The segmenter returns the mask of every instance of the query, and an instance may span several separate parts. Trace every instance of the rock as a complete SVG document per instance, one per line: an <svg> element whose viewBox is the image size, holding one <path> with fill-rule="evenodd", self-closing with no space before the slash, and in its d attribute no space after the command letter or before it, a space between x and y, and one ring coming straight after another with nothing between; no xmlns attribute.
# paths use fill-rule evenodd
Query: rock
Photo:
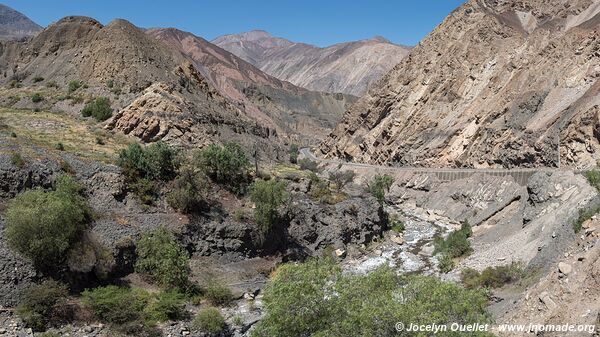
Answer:
<svg viewBox="0 0 600 337"><path fill-rule="evenodd" d="M391 241L399 245L403 245L405 242L404 238L403 237L394 235L390 239Z"/></svg>
<svg viewBox="0 0 600 337"><path fill-rule="evenodd" d="M335 256L339 258L344 258L346 255L346 250L342 249L336 249L334 252Z"/></svg>
<svg viewBox="0 0 600 337"><path fill-rule="evenodd" d="M383 252L381 251L383 250L377 249L372 252L377 256L381 256Z"/></svg>
<svg viewBox="0 0 600 337"><path fill-rule="evenodd" d="M553 301L548 293L544 291L539 295L539 299L549 310L553 310L557 308L557 304Z"/></svg>
<svg viewBox="0 0 600 337"><path fill-rule="evenodd" d="M558 265L558 268L559 272L565 275L566 275L570 274L572 270L572 266L566 263L562 262L561 261Z"/></svg>

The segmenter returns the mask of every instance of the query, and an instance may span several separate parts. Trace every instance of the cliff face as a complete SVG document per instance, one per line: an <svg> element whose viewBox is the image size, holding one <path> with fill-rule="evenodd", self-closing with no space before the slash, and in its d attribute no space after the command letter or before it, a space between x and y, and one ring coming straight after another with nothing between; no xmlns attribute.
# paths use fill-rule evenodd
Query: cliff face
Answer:
<svg viewBox="0 0 600 337"><path fill-rule="evenodd" d="M561 165L582 167L594 164L600 149L599 97L600 53L600 3L587 0L570 1L560 0L545 1L539 0L511 1L485 0L471 0L454 11L373 89L347 111L342 121L322 145L321 151L328 156L373 163L430 166L510 167L557 166L560 157Z"/></svg>
<svg viewBox="0 0 600 337"><path fill-rule="evenodd" d="M410 48L393 44L379 36L371 39L337 44L324 48L302 43L297 43L273 36L263 31L252 31L244 33L219 37L212 42L254 65L266 73L280 79L311 90L354 95L361 95L408 54Z"/></svg>

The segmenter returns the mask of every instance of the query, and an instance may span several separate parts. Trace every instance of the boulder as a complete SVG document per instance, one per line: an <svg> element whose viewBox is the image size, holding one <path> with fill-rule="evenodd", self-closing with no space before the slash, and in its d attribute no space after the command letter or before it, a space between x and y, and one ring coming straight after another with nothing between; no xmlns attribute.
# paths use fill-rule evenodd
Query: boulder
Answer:
<svg viewBox="0 0 600 337"><path fill-rule="evenodd" d="M562 262L561 261L558 265L558 268L559 272L565 275L567 275L571 273L572 271L572 266L569 264Z"/></svg>

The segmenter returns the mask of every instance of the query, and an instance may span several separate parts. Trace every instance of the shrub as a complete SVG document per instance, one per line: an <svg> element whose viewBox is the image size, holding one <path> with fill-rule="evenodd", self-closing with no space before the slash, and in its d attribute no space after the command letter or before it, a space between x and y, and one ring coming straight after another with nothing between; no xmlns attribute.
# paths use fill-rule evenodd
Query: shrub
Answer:
<svg viewBox="0 0 600 337"><path fill-rule="evenodd" d="M42 95L39 93L35 93L31 96L31 100L34 104L35 103L41 102L44 99Z"/></svg>
<svg viewBox="0 0 600 337"><path fill-rule="evenodd" d="M454 269L455 265L453 259L449 255L445 254L444 254L439 257L438 262L438 267L441 273L447 273Z"/></svg>
<svg viewBox="0 0 600 337"><path fill-rule="evenodd" d="M81 188L70 176L60 176L57 181L55 190L45 191L40 189L27 191L18 196L10 202L5 214L7 225L5 234L10 247L25 257L31 260L38 269L46 271L56 268L64 259L65 254L72 244L77 241L85 228L91 213L84 198L80 194Z"/></svg>
<svg viewBox="0 0 600 337"><path fill-rule="evenodd" d="M581 231L584 222L590 219L595 215L599 213L600 213L600 204L599 204L586 208L579 209L579 213L578 216L572 224L572 227L575 233L577 233Z"/></svg>
<svg viewBox="0 0 600 337"><path fill-rule="evenodd" d="M126 176L132 181L142 177L154 181L166 181L171 179L175 176L178 165L176 158L177 156L177 151L162 141L159 141L143 148L140 144L136 143L129 145L128 148L121 150L119 155L118 164L123 170Z"/></svg>
<svg viewBox="0 0 600 337"><path fill-rule="evenodd" d="M179 210L185 213L189 213L199 209L203 208L204 202L208 189L208 185L206 179L200 172L196 172L192 167L186 166L180 169L180 171L175 180L173 190L168 194L167 199L168 203L174 208Z"/></svg>
<svg viewBox="0 0 600 337"><path fill-rule="evenodd" d="M197 152L195 156L195 161L199 168L212 180L218 184L224 185L236 192L243 192L249 180L249 175L248 168L250 164L241 147L237 143L229 142L222 146L216 145L211 145Z"/></svg>
<svg viewBox="0 0 600 337"><path fill-rule="evenodd" d="M400 233L404 232L405 228L405 224L400 220L395 217L390 217L390 226L391 230L396 231L394 232Z"/></svg>
<svg viewBox="0 0 600 337"><path fill-rule="evenodd" d="M57 88L59 87L56 81L52 80L53 81L50 81L46 83L46 87L51 88Z"/></svg>
<svg viewBox="0 0 600 337"><path fill-rule="evenodd" d="M385 265L366 275L342 273L341 268L329 259L313 260L295 265L291 264L283 265L265 289L263 298L265 315L252 332L252 337L273 336L397 336L395 322L409 322L415 324L457 324L487 323L491 322L491 316L485 311L488 303L484 290L468 290L454 284L440 281L434 277L420 276L398 276L395 271ZM480 333L473 336L492 336L487 333ZM460 336L459 332L448 336Z"/></svg>
<svg viewBox="0 0 600 337"><path fill-rule="evenodd" d="M337 170L333 172L329 173L329 180L333 182L336 186L336 188L338 192L345 187L345 186L353 181L355 176L355 172L350 170L342 171Z"/></svg>
<svg viewBox="0 0 600 337"><path fill-rule="evenodd" d="M277 208L286 200L287 196L285 191L286 185L283 181L270 180L266 181L262 180L257 180L250 187L250 200L255 203L256 207L254 211L254 217L260 228L261 237L264 239L279 219Z"/></svg>
<svg viewBox="0 0 600 337"><path fill-rule="evenodd" d="M162 292L154 296L154 297L146 308L149 319L154 321L161 322L179 319L184 316L184 308L185 296L176 291L168 291L166 292Z"/></svg>
<svg viewBox="0 0 600 337"><path fill-rule="evenodd" d="M105 97L99 97L85 105L81 112L84 117L94 117L98 121L104 121L112 116L112 109L110 105L110 100Z"/></svg>
<svg viewBox="0 0 600 337"><path fill-rule="evenodd" d="M36 76L32 79L33 83L38 83L44 81L44 78L40 76Z"/></svg>
<svg viewBox="0 0 600 337"><path fill-rule="evenodd" d="M292 164L296 164L298 159L299 151L299 149L297 145L296 144L292 144L291 146L290 144L289 155L290 161Z"/></svg>
<svg viewBox="0 0 600 337"><path fill-rule="evenodd" d="M600 171L597 169L593 169L586 172L585 171L585 176L587 179L590 185L594 187L599 191L600 191Z"/></svg>
<svg viewBox="0 0 600 337"><path fill-rule="evenodd" d="M177 156L177 151L172 148L163 142L159 141L144 148L137 143L131 144L128 148L121 150L119 155L118 164L123 170L130 188L140 199L144 203L149 204L153 202L157 188L155 182L169 180L173 178L178 167Z"/></svg>
<svg viewBox="0 0 600 337"><path fill-rule="evenodd" d="M20 169L24 168L26 164L25 160L22 157L19 152L13 152L11 155L10 160L11 158L11 163L16 167Z"/></svg>
<svg viewBox="0 0 600 337"><path fill-rule="evenodd" d="M51 319L55 314L56 308L65 302L68 295L68 290L66 286L53 280L47 280L39 284L35 284L27 288L24 293L21 301L17 309L18 315L22 318L26 325L36 331L44 331Z"/></svg>
<svg viewBox="0 0 600 337"><path fill-rule="evenodd" d="M461 280L465 287L469 289L480 288L499 288L509 283L512 283L522 278L524 274L522 263L516 262L512 262L511 264L502 266L490 267L485 268L482 272L469 268L465 269L461 272Z"/></svg>
<svg viewBox="0 0 600 337"><path fill-rule="evenodd" d="M22 83L20 81L16 80L11 80L9 83L9 87L12 88L20 88L22 87Z"/></svg>
<svg viewBox="0 0 600 337"><path fill-rule="evenodd" d="M225 321L219 310L214 307L205 308L200 310L194 319L192 324L193 328L207 333L216 334L222 331L225 327Z"/></svg>
<svg viewBox="0 0 600 337"><path fill-rule="evenodd" d="M438 237L434 240L434 254L442 254L447 255L451 258L455 258L463 256L468 254L472 252L470 241L468 239L472 234L471 226L467 222L463 222L460 229L456 231L450 233L446 239Z"/></svg>
<svg viewBox="0 0 600 337"><path fill-rule="evenodd" d="M11 132L10 136L13 138L17 138L17 134L13 131L14 132Z"/></svg>
<svg viewBox="0 0 600 337"><path fill-rule="evenodd" d="M313 200L321 202L325 202L329 203L332 198L331 191L329 187L329 182L322 179L316 174L312 171L308 176L310 183L310 189L308 194Z"/></svg>
<svg viewBox="0 0 600 337"><path fill-rule="evenodd" d="M382 206L385 201L385 196L386 192L388 192L394 181L392 177L388 175L375 175L371 181L368 186L371 193L378 201Z"/></svg>
<svg viewBox="0 0 600 337"><path fill-rule="evenodd" d="M172 234L164 227L160 228L145 234L140 238L136 244L136 252L138 257L135 266L136 272L150 276L156 283L168 289L180 289L184 290L189 286L188 275L189 277L188 254L183 249L178 246L174 239Z"/></svg>
<svg viewBox="0 0 600 337"><path fill-rule="evenodd" d="M55 149L60 151L64 151L65 149L64 145L60 142L58 143L56 143L54 147Z"/></svg>
<svg viewBox="0 0 600 337"><path fill-rule="evenodd" d="M316 173L319 171L318 168L318 163L307 158L305 158L298 161L298 162L300 169L305 170L307 170Z"/></svg>
<svg viewBox="0 0 600 337"><path fill-rule="evenodd" d="M233 299L233 294L229 288L225 286L215 282L210 282L204 290L204 297L210 301L214 305L220 306L221 305L228 305Z"/></svg>
<svg viewBox="0 0 600 337"><path fill-rule="evenodd" d="M70 94L76 91L83 86L83 82L77 80L73 80L69 82L68 83L68 90L69 94Z"/></svg>

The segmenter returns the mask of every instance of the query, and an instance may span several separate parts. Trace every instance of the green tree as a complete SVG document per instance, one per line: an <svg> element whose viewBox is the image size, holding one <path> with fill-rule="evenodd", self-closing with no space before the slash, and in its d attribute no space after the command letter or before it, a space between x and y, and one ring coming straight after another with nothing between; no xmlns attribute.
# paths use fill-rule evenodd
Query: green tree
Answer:
<svg viewBox="0 0 600 337"><path fill-rule="evenodd" d="M227 186L237 192L242 192L247 183L249 175L248 171L250 163L242 149L237 143L229 142L222 146L214 144L207 147L199 151L195 155L195 161L199 168L210 178L216 183Z"/></svg>
<svg viewBox="0 0 600 337"><path fill-rule="evenodd" d="M110 100L106 97L98 97L85 105L81 112L84 117L94 117L98 121L104 121L112 116L112 109L110 104Z"/></svg>
<svg viewBox="0 0 600 337"><path fill-rule="evenodd" d="M64 260L65 254L73 243L77 241L85 229L91 213L86 201L81 195L81 187L72 177L65 175L58 178L54 190L46 191L39 189L28 191L18 196L10 202L5 214L7 225L5 234L10 247L18 253L31 260L38 269L46 272L57 268Z"/></svg>
<svg viewBox="0 0 600 337"><path fill-rule="evenodd" d="M179 164L177 158L178 152L167 144L160 141L143 148L139 143L134 143L119 152L118 164L122 169L127 179L129 186L142 202L149 204L153 201L156 189L156 182L169 180L175 177Z"/></svg>
<svg viewBox="0 0 600 337"><path fill-rule="evenodd" d="M277 209L286 200L287 196L285 191L286 185L284 181L268 180L257 180L250 187L250 200L255 203L256 207L254 211L255 220L260 227L261 237L265 238L268 233L279 220Z"/></svg>
<svg viewBox="0 0 600 337"><path fill-rule="evenodd" d="M385 198L386 192L388 192L394 181L392 177L388 175L375 175L371 181L368 186L371 193L379 202L381 204L385 203Z"/></svg>
<svg viewBox="0 0 600 337"><path fill-rule="evenodd" d="M330 259L324 260L311 260L299 265L284 265L279 269L277 274L267 286L264 294L265 316L252 333L252 337L273 336L384 336L398 336L394 323L399 322L419 324L482 323L491 323L491 316L486 312L487 298L484 291L467 290L454 284L443 282L433 277L421 276L400 277L390 268L385 265L366 275L342 273L339 267ZM448 332L445 336L492 336L487 333Z"/></svg>
<svg viewBox="0 0 600 337"><path fill-rule="evenodd" d="M190 284L188 279L190 271L188 262L189 258L187 252L176 243L172 234L166 227L162 227L144 234L136 244L136 248L137 260L135 266L136 272L150 276L157 284L168 289L175 289L186 290Z"/></svg>
<svg viewBox="0 0 600 337"><path fill-rule="evenodd" d="M189 166L185 166L181 168L175 180L173 190L167 195L167 200L171 206L185 213L190 213L196 210L203 208L207 192L209 188L208 183L203 174L195 170Z"/></svg>
<svg viewBox="0 0 600 337"><path fill-rule="evenodd" d="M291 145L290 146L289 154L290 158L290 162L293 164L296 164L298 159L299 151L298 145L294 144L293 144Z"/></svg>

